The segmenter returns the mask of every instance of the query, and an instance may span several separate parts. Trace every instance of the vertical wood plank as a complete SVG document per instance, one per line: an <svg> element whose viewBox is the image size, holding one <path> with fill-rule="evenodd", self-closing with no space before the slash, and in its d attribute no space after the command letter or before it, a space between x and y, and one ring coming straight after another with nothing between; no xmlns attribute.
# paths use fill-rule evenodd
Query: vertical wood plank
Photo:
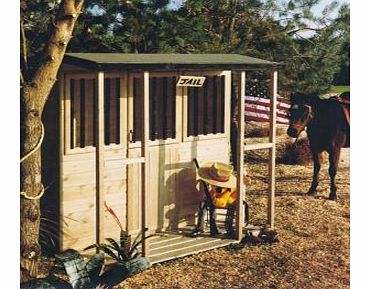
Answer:
<svg viewBox="0 0 370 289"><path fill-rule="evenodd" d="M132 133L134 129L134 104L133 100L134 88L134 81L133 77L128 74L128 84L127 93L128 91L127 103L128 107L127 112L128 133L128 138L131 143L133 141L133 137Z"/></svg>
<svg viewBox="0 0 370 289"><path fill-rule="evenodd" d="M242 240L243 228L243 222L244 218L243 213L244 213L243 209L244 189L243 183L244 161L244 109L245 87L245 71L238 72L238 130L237 153L237 193L238 191L237 200L236 223L236 237L238 240ZM229 82L226 86L232 85ZM225 78L225 79L232 80L229 78Z"/></svg>
<svg viewBox="0 0 370 289"><path fill-rule="evenodd" d="M268 224L273 230L274 226L274 221L275 205L274 207L275 199L275 167L276 145L276 113L277 91L277 69L272 69L270 76L271 81L270 92L270 122L269 126L270 130L269 136L269 140L272 144L272 146L269 150L269 166L268 171L269 169L268 202Z"/></svg>
<svg viewBox="0 0 370 289"><path fill-rule="evenodd" d="M72 149L71 148L71 129L72 131L71 122L71 79L68 77L66 77L65 86L65 92L64 109L65 107L64 114L64 153L66 154L68 150Z"/></svg>
<svg viewBox="0 0 370 289"><path fill-rule="evenodd" d="M231 82L231 71L225 71L224 84L225 82L224 97L224 109L225 107L224 114L224 131L228 139L230 136L230 125L231 105L231 91L232 87ZM244 123L244 106L243 108L243 125ZM244 89L243 100L245 95L245 87Z"/></svg>
<svg viewBox="0 0 370 289"><path fill-rule="evenodd" d="M73 135L73 148L78 147L80 147L81 141L80 129L81 123L81 112L80 105L81 101L80 88L80 81L81 80L78 79L74 80L73 97L73 123L74 121L73 128L74 128Z"/></svg>
<svg viewBox="0 0 370 289"><path fill-rule="evenodd" d="M220 133L222 128L222 121L224 121L222 113L222 95L224 95L224 94L221 89L222 88L221 83L223 80L223 78L219 76L217 76L216 80L215 78L216 84L216 89L215 93L217 98L216 101L216 133Z"/></svg>
<svg viewBox="0 0 370 289"><path fill-rule="evenodd" d="M97 140L96 151L96 242L100 243L104 241L104 203L105 199L104 182L104 72L97 72L97 112L96 114L97 118L95 121L97 122L96 129Z"/></svg>
<svg viewBox="0 0 370 289"><path fill-rule="evenodd" d="M188 128L187 118L188 116L188 97L184 92L184 91L183 87L178 87L176 86L176 135L176 139L179 141L184 141L187 136Z"/></svg>
<svg viewBox="0 0 370 289"><path fill-rule="evenodd" d="M93 80L89 79L86 79L85 82L85 146L92 146L93 144L93 134L94 136L93 127L93 109L94 105L93 104L94 100L93 95Z"/></svg>
<svg viewBox="0 0 370 289"><path fill-rule="evenodd" d="M148 242L145 238L147 226L147 203L149 191L148 181L149 177L149 165L148 161L149 157L148 149L149 139L149 86L149 72L145 71L144 73L143 90L142 123L142 144L141 148L142 152L142 156L146 160L142 164L142 172L141 176L142 188L141 186L142 192L141 212L142 216L142 234L143 238L142 245L142 251L144 256L148 256L149 247Z"/></svg>
<svg viewBox="0 0 370 289"><path fill-rule="evenodd" d="M156 98L157 96L156 103L156 109L157 107L156 113L157 111L156 118L156 130L157 134L156 138L159 139L163 139L164 134L163 133L164 121L165 116L163 115L165 114L164 107L164 88L163 77L158 77L157 80L157 91Z"/></svg>
<svg viewBox="0 0 370 289"><path fill-rule="evenodd" d="M193 136L195 131L195 126L194 115L195 107L194 102L195 104L194 88L190 87L183 87L183 91L185 91L184 102L184 114L186 114L184 120L185 125L188 129L184 132L184 136Z"/></svg>
<svg viewBox="0 0 370 289"><path fill-rule="evenodd" d="M109 112L110 124L110 133L109 137L110 143L108 144L115 143L116 143L117 131L117 93L116 80L115 78L111 78L110 85L110 107L108 108Z"/></svg>
<svg viewBox="0 0 370 289"><path fill-rule="evenodd" d="M194 89L199 92L198 93L197 97L195 100L198 104L197 110L196 115L197 113L197 120L198 126L197 135L203 135L204 133L204 121L203 112L205 108L204 107L204 87L195 87Z"/></svg>
<svg viewBox="0 0 370 289"><path fill-rule="evenodd" d="M120 102L119 100L120 112L119 120L120 122L120 143L124 146L122 147L127 148L127 137L128 133L127 129L128 117L127 109L128 103L128 85L127 87L128 81L128 76L127 72L120 74Z"/></svg>
<svg viewBox="0 0 370 289"><path fill-rule="evenodd" d="M64 180L63 179L63 157L65 149L65 144L64 139L65 133L64 129L65 129L64 125L65 115L65 97L64 93L65 83L64 73L60 71L58 75L59 85L59 101L60 105L59 124L60 127L59 136L59 180ZM59 181L59 233L58 231L59 239L59 250L62 250L63 246L64 236L63 231L65 226L63 222L64 215L63 200L64 196L63 195L63 182Z"/></svg>

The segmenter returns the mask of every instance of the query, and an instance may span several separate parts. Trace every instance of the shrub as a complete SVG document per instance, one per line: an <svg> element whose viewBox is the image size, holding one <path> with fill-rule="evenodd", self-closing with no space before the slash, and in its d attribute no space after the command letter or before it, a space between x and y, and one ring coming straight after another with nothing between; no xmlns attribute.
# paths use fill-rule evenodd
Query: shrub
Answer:
<svg viewBox="0 0 370 289"><path fill-rule="evenodd" d="M245 132L245 137L247 138L251 138L255 137L257 138L268 137L270 129L269 130L269 125L257 125L253 126L247 126ZM276 135L279 136L280 136L286 133L286 128L284 127L278 126L276 129Z"/></svg>
<svg viewBox="0 0 370 289"><path fill-rule="evenodd" d="M300 138L302 139L298 139L295 143L288 142L282 147L281 154L277 159L280 162L286 164L307 165L311 163L312 163L312 156L311 154L309 142L307 138Z"/></svg>

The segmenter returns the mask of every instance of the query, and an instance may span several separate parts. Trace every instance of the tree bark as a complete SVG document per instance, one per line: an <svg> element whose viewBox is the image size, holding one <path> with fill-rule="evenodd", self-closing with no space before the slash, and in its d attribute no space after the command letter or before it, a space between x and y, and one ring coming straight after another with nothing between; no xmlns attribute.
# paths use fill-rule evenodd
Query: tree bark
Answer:
<svg viewBox="0 0 370 289"><path fill-rule="evenodd" d="M53 26L48 43L40 59L40 66L35 72L30 80L22 85L21 92L21 155L23 156L27 154L35 148L40 139L42 130L42 125L41 118L44 106L48 98L50 92L56 80L57 74L66 50L67 45L72 36L75 23L82 8L84 0L63 0L56 14L54 26ZM21 282L23 282L37 276L39 259L41 255L41 249L39 243L40 209L40 201L21 197L20 206L20 250ZM36 197L42 189L41 174L41 151L37 150L21 163L21 192L25 192L30 197Z"/></svg>

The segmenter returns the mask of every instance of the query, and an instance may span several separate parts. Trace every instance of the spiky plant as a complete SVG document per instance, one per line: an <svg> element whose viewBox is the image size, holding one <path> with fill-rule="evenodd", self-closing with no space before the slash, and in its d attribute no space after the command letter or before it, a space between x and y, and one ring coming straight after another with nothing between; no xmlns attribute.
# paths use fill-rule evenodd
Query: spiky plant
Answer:
<svg viewBox="0 0 370 289"><path fill-rule="evenodd" d="M142 255L141 254L138 249L143 240L141 232L137 235L133 242L131 240L131 236L124 230L122 225L118 217L112 208L105 203L106 210L107 210L116 222L120 229L120 238L119 242L118 242L112 238L104 238L108 243L96 243L89 246L83 250L88 250L94 248L101 250L109 256L116 260L119 263L123 264ZM143 238L146 239L152 237L152 234Z"/></svg>

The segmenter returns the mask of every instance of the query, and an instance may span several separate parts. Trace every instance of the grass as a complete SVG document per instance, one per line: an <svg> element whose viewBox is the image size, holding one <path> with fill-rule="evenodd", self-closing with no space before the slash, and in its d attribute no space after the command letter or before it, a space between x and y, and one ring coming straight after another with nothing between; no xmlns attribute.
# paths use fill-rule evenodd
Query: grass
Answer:
<svg viewBox="0 0 370 289"><path fill-rule="evenodd" d="M338 94L346 91L350 91L350 86L332 86L330 92L331 93L338 93Z"/></svg>

